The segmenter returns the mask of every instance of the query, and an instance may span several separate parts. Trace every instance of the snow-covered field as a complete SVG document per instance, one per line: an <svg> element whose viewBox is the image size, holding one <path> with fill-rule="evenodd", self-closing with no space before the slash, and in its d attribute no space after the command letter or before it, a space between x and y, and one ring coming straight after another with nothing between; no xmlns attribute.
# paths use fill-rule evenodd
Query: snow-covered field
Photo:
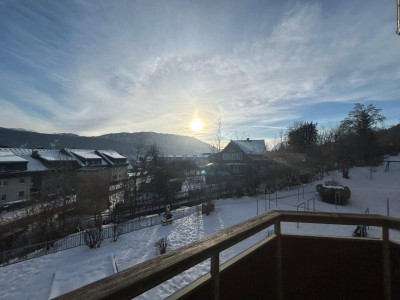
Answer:
<svg viewBox="0 0 400 300"><path fill-rule="evenodd" d="M297 210L299 204L308 202L309 209L313 211L313 196L315 200L315 211L364 213L368 209L371 214L388 214L387 202L389 202L389 216L400 218L400 163L392 163L389 172L384 172L385 165L375 168L376 172L370 172L370 168L354 168L350 170L349 179L343 179L340 173L334 173L323 180L304 187L304 199L303 188L278 193L277 206L275 200L276 195L272 193L269 197L261 196L257 198L247 197L227 199L215 201L215 211L208 216L194 213L167 226L154 226L120 236L118 242L103 241L101 248L93 250L83 246L0 268L0 299L49 299L152 258L157 255L154 245L156 241L166 236L171 249L175 249L215 232L246 220L257 215L257 206L259 214L269 210ZM209 260L198 265L140 296L141 299L162 299L209 271ZM347 206L337 206L321 202L315 191L315 185L331 179L349 187L352 193ZM346 226L286 223L282 227L283 232L351 236L356 226ZM266 236L268 229L221 253L221 261L224 262ZM367 234L371 237L380 237L381 229L371 227ZM400 240L400 233L391 231L391 239ZM298 209L303 210L305 205L300 205ZM389 159L400 160L400 156Z"/></svg>

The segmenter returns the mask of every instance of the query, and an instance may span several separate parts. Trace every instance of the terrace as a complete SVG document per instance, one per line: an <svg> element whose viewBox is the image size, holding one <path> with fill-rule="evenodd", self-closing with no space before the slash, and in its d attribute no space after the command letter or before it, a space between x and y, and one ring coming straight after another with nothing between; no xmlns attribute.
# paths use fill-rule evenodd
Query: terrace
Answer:
<svg viewBox="0 0 400 300"><path fill-rule="evenodd" d="M389 238L389 231L400 230L400 219L375 215L272 211L208 236L200 240L142 263L63 295L56 299L131 299L206 260L211 259L210 272L169 297L168 299L329 299L400 299L400 285L395 283L400 279L400 245ZM380 239L330 236L291 235L282 233L281 228L283 222L293 222L323 224L358 225L374 226L382 228L382 235ZM220 264L220 253L263 230L267 229L271 226L275 227L273 233L227 262Z"/></svg>

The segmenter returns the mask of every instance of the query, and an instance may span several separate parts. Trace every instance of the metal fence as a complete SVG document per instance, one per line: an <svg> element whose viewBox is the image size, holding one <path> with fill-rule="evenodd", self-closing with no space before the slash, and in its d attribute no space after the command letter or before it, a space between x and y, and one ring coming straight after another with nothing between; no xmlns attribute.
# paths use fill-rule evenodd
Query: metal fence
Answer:
<svg viewBox="0 0 400 300"><path fill-rule="evenodd" d="M85 245L84 231L80 232L58 240L54 240L25 247L2 252L0 258L0 266L4 266L57 252ZM158 225L162 223L162 216L157 215L139 219L133 220L125 223L112 225L102 228L102 236L103 240L115 237L116 234L121 235L148 227ZM179 219L196 212L195 206L190 208L185 208L173 211L174 219Z"/></svg>
<svg viewBox="0 0 400 300"><path fill-rule="evenodd" d="M9 250L0 253L0 266L3 266L38 257L57 252L81 246L85 244L84 235L82 231L68 236L58 240L49 241L20 248ZM182 193L170 202L172 207L176 208L185 205L193 205L202 203L209 200L230 195L231 192L224 186L219 186L215 185L208 189L203 189L199 191L194 191ZM103 239L107 239L115 237L117 228L113 226L119 226L118 230L118 234L124 234L148 227L161 224L162 217L159 214L154 216L137 219L116 225L112 225L102 228ZM289 185L285 180L274 183L272 192L268 187L256 190L256 195L265 195L265 200L270 202L274 197L277 202L278 199L296 196L304 198L305 194L314 193L314 191L306 192L301 184ZM146 199L135 208L134 216L131 211L120 211L117 219L123 220L125 214L130 213L130 217L143 214L160 213L165 207L164 199L152 198ZM174 218L179 219L183 217L192 209L196 212L195 207L190 208L174 210ZM277 193L289 190L297 190L297 194L286 194L280 197ZM310 179L310 183L323 178L319 174ZM107 219L108 214L102 217ZM302 188L302 193L299 189Z"/></svg>

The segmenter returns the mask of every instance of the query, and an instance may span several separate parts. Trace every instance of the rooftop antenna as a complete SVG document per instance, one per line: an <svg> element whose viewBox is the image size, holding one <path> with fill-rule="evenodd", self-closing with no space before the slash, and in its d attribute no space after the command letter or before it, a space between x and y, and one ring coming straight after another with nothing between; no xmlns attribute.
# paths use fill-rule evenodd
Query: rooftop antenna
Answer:
<svg viewBox="0 0 400 300"><path fill-rule="evenodd" d="M396 32L399 36L400 34L400 0L397 0L397 25Z"/></svg>

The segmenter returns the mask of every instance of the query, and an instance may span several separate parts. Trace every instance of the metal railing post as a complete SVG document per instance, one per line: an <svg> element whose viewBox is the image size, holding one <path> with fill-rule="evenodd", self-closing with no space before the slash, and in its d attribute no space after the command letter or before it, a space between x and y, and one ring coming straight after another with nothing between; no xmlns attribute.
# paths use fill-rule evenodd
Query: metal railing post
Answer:
<svg viewBox="0 0 400 300"><path fill-rule="evenodd" d="M219 269L219 253L218 253L211 255L211 273L213 288L213 295L214 300L219 300L220 296L220 292L219 290L220 286Z"/></svg>

